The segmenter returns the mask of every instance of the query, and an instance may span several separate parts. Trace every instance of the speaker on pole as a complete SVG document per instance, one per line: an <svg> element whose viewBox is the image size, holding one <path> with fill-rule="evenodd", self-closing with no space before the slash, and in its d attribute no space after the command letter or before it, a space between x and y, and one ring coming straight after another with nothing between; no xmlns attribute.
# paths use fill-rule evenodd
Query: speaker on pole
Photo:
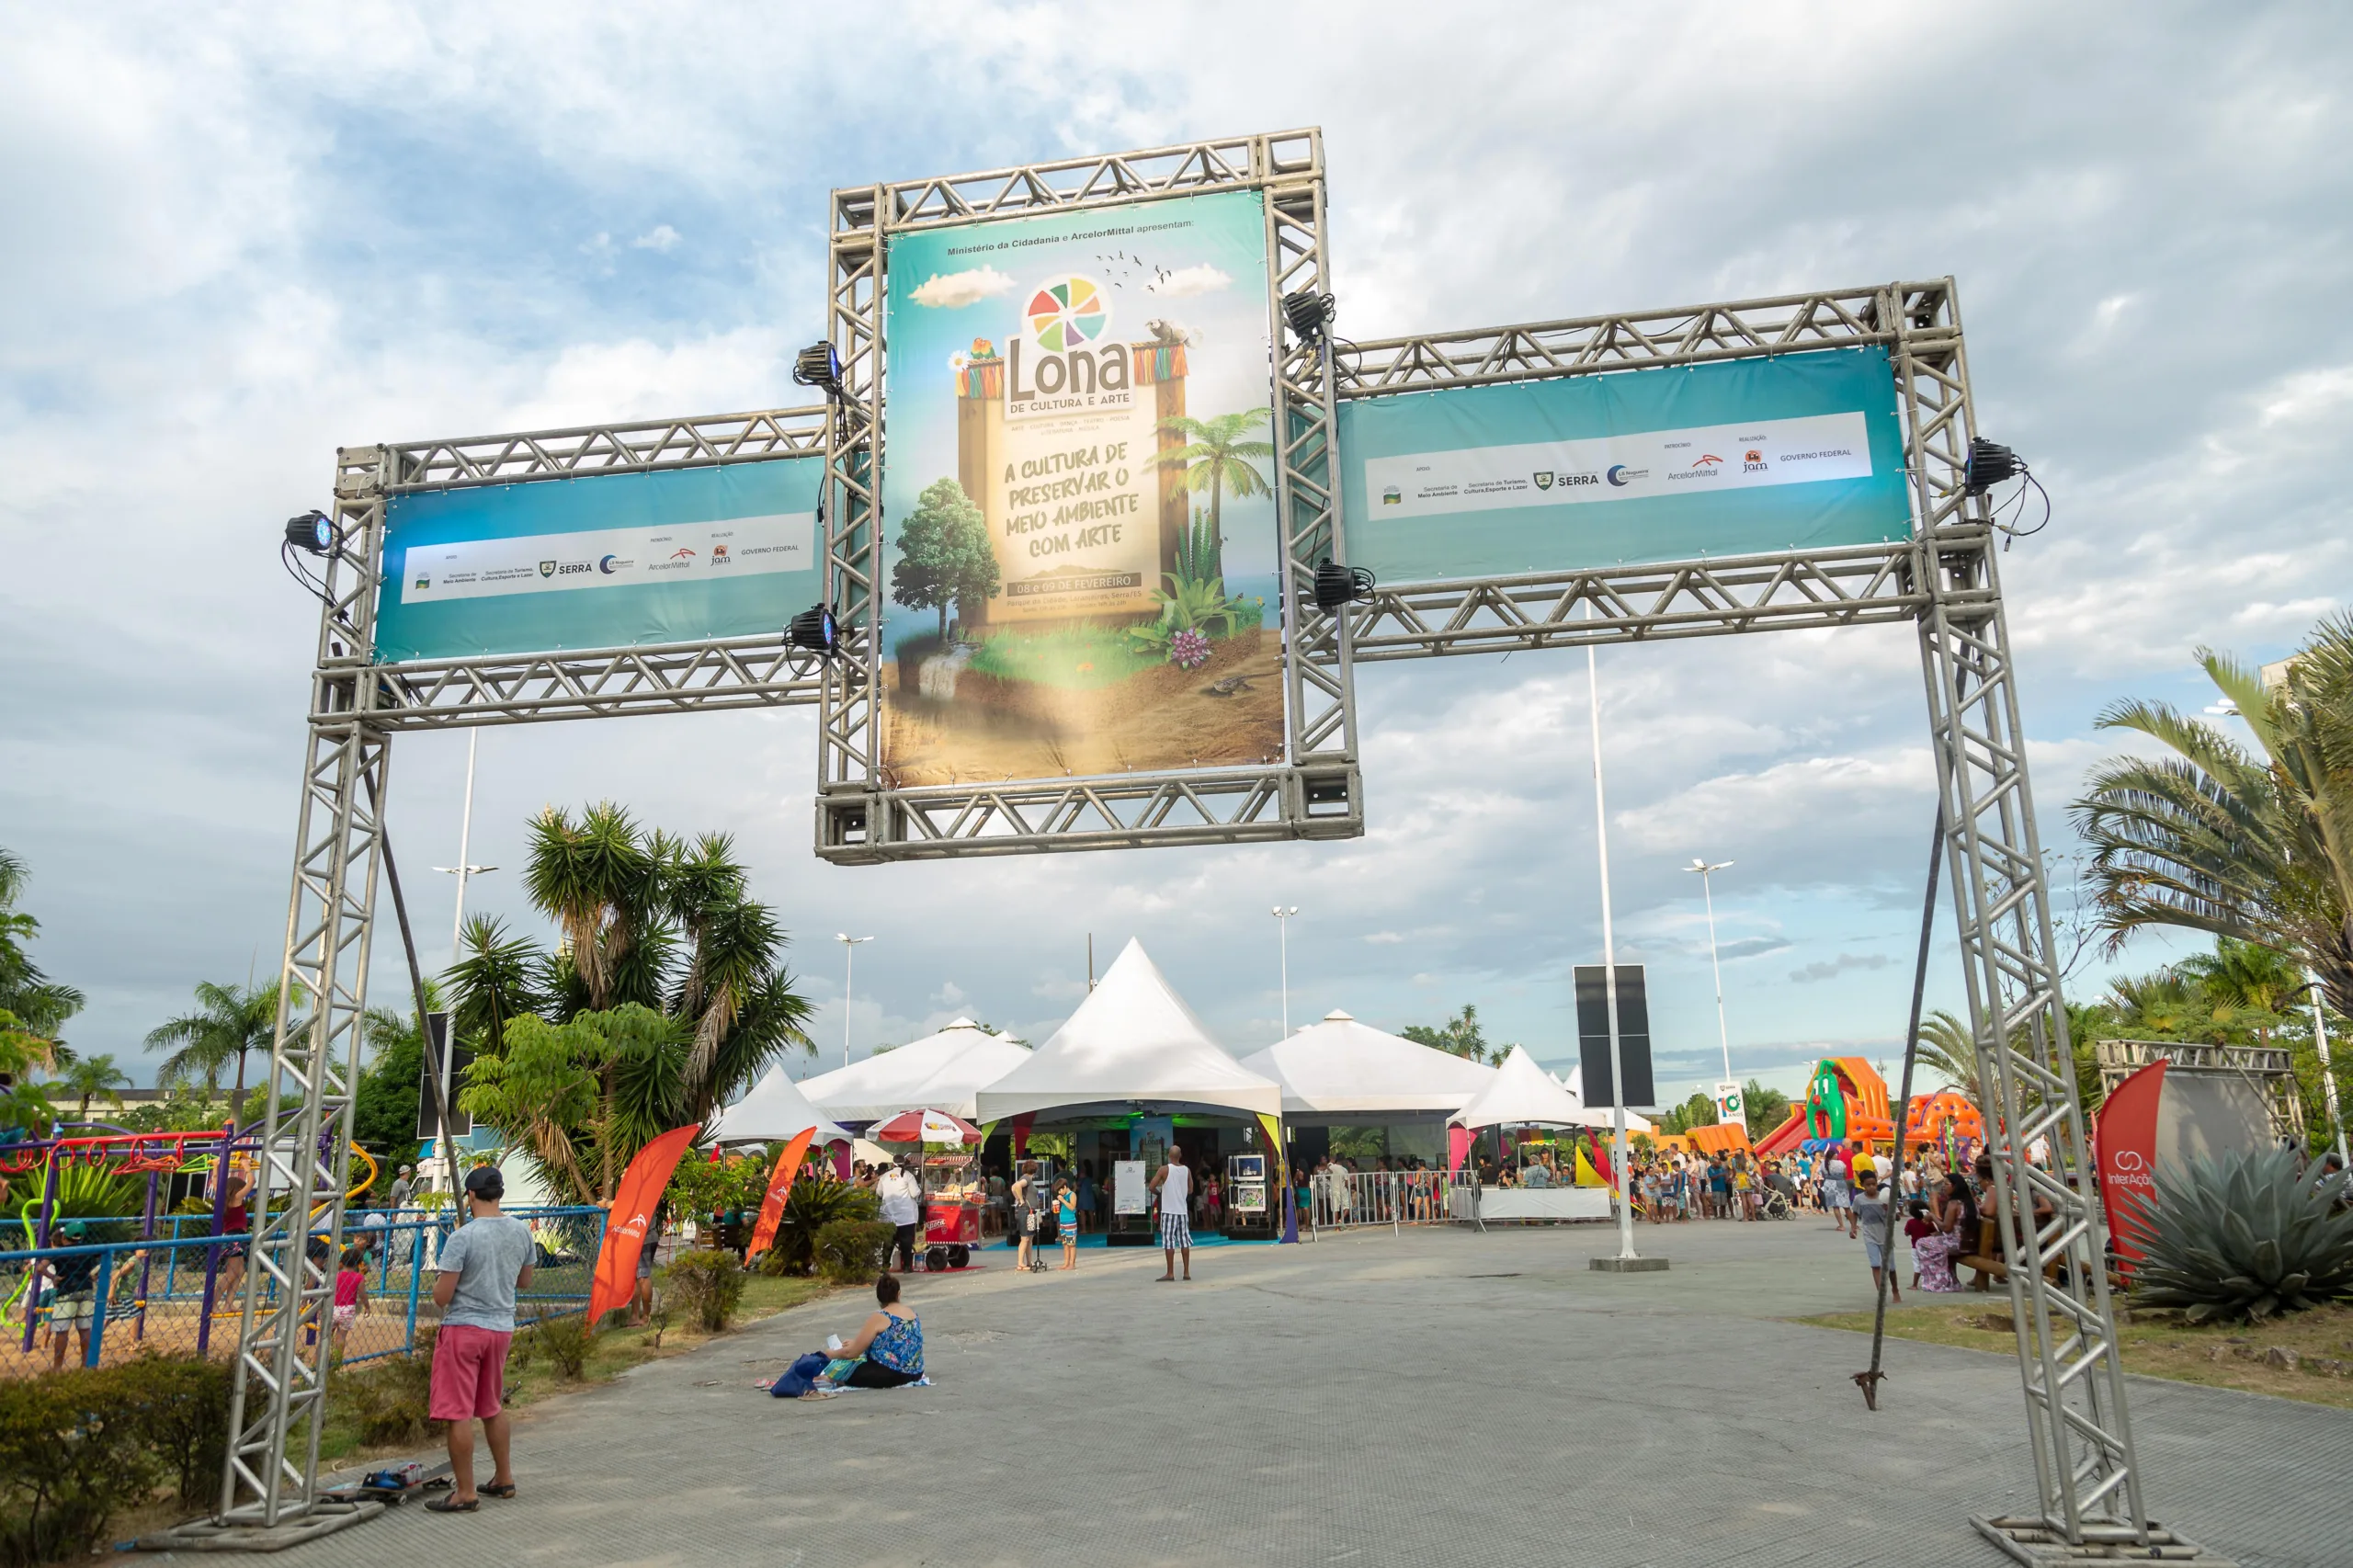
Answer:
<svg viewBox="0 0 2353 1568"><path fill-rule="evenodd" d="M1574 990L1584 1099L1588 1108L1608 1108L1617 1104L1611 1069L1607 990L1603 965L1574 967ZM1624 1063L1629 1108L1653 1107L1654 1101L1644 965L1618 965L1617 969L1620 1054Z"/></svg>

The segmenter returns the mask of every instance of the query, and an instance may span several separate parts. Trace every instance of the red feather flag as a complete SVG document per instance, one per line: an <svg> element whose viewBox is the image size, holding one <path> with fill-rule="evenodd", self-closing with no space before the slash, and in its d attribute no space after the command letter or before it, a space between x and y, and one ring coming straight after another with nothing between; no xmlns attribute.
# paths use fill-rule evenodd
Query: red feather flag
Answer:
<svg viewBox="0 0 2353 1568"><path fill-rule="evenodd" d="M628 1166L610 1210L593 1281L586 1322L593 1327L609 1312L626 1304L633 1292L636 1267L653 1214L678 1162L700 1129L699 1122L663 1133L643 1146Z"/></svg>
<svg viewBox="0 0 2353 1568"><path fill-rule="evenodd" d="M796 1134L780 1153L775 1165L745 1259L758 1256L773 1244L787 1198L814 1136L813 1127Z"/></svg>

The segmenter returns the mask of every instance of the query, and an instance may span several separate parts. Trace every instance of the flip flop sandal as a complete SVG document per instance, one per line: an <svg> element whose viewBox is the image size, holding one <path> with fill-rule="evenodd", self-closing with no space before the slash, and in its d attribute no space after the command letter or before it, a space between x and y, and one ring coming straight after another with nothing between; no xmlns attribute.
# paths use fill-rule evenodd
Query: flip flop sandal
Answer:
<svg viewBox="0 0 2353 1568"><path fill-rule="evenodd" d="M479 1507L479 1499L462 1500L451 1496L432 1499L426 1503L426 1507L428 1512L446 1514L475 1512Z"/></svg>
<svg viewBox="0 0 2353 1568"><path fill-rule="evenodd" d="M513 1499L517 1494L517 1488L512 1483L503 1486L493 1484L483 1484L477 1489L482 1495L504 1499Z"/></svg>

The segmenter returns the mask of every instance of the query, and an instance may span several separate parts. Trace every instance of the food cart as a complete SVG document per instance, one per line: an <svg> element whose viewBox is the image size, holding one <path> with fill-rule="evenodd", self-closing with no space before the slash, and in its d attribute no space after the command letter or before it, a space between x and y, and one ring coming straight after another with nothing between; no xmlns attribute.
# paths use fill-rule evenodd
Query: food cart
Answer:
<svg viewBox="0 0 2353 1568"><path fill-rule="evenodd" d="M974 1157L962 1153L927 1154L923 1163L924 1267L930 1273L968 1267L972 1250L981 1245L981 1221L987 1196Z"/></svg>

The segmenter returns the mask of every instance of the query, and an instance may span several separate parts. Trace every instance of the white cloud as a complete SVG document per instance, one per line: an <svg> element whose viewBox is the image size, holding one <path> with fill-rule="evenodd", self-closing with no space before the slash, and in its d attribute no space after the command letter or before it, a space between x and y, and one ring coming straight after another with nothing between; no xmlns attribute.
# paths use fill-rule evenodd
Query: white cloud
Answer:
<svg viewBox="0 0 2353 1568"><path fill-rule="evenodd" d="M1174 298L1192 297L1223 289L1233 282L1231 276L1210 264L1202 263L1176 269L1146 284L1147 289L1157 295Z"/></svg>
<svg viewBox="0 0 2353 1568"><path fill-rule="evenodd" d="M912 291L911 298L917 303L931 308L960 309L1007 292L1015 286L1015 278L986 265L977 268L945 275L934 274Z"/></svg>
<svg viewBox="0 0 2353 1568"><path fill-rule="evenodd" d="M1833 960L1811 963L1790 973L1791 983L1802 984L1824 981L1851 971L1872 971L1885 968L1891 961L1885 954L1859 954L1841 952Z"/></svg>
<svg viewBox="0 0 2353 1568"><path fill-rule="evenodd" d="M681 243L682 237L676 230L667 223L662 223L631 242L633 247L666 254Z"/></svg>

